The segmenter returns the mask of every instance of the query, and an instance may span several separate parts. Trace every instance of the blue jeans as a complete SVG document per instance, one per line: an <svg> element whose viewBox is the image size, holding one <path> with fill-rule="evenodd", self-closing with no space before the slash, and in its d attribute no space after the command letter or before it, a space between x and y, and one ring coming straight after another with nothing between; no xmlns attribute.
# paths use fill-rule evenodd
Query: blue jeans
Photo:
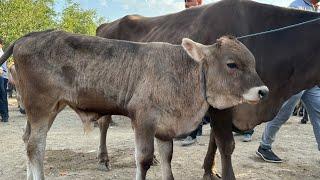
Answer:
<svg viewBox="0 0 320 180"><path fill-rule="evenodd" d="M272 147L272 143L274 142L276 134L279 130L282 125L289 119L293 111L296 104L300 98L309 115L311 123L313 127L314 134L318 145L318 149L320 150L320 88L317 86L314 87L308 90L303 91L293 96L284 103L275 118L271 121L266 124L264 132L262 136L262 140L260 144L261 147L265 149L271 149Z"/></svg>
<svg viewBox="0 0 320 180"><path fill-rule="evenodd" d="M1 77L0 78L0 114L2 118L2 121L8 121L9 116L8 111L8 106L7 91L7 87L8 79Z"/></svg>

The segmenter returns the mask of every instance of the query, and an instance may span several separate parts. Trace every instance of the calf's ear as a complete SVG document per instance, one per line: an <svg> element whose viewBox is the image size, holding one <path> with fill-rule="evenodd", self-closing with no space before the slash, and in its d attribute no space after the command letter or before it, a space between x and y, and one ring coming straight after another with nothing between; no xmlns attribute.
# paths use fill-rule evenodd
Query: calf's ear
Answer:
<svg viewBox="0 0 320 180"><path fill-rule="evenodd" d="M186 38L183 38L182 40L182 44L181 44L184 49L188 54L189 56L195 60L195 61L200 62L202 61L205 55L205 46L199 43L195 42L190 39Z"/></svg>

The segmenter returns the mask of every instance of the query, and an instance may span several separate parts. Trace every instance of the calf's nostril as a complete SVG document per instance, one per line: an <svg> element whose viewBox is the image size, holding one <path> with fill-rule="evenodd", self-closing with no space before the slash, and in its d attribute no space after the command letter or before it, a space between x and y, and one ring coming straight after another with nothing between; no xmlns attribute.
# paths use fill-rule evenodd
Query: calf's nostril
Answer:
<svg viewBox="0 0 320 180"><path fill-rule="evenodd" d="M258 93L261 100L266 98L268 95L269 91L264 89L265 90L259 90Z"/></svg>

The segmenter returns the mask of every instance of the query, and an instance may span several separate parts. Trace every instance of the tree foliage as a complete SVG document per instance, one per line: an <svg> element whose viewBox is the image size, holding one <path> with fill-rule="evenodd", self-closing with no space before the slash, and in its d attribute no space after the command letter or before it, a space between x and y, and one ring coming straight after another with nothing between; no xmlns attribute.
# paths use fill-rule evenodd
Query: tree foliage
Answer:
<svg viewBox="0 0 320 180"><path fill-rule="evenodd" d="M52 18L56 15L53 9L53 0L39 0L35 1L31 0L0 0L0 36L5 40L6 44L15 40L16 39L29 32L42 30L55 27L56 26L55 22Z"/></svg>
<svg viewBox="0 0 320 180"><path fill-rule="evenodd" d="M103 19L98 17L95 10L85 10L80 8L80 5L70 0L65 0L66 6L61 13L55 12L54 5L57 0L0 0L0 35L5 41L6 46L20 37L30 32L43 30L48 29L56 28L65 30L69 32L80 33L85 34L94 35L96 27L101 23L102 23Z"/></svg>
<svg viewBox="0 0 320 180"><path fill-rule="evenodd" d="M97 27L97 24L102 23L103 19L101 18L97 18L95 10L87 10L85 11L80 8L79 4L74 3L72 2L68 2L68 6L64 9L62 13L62 17L60 25L60 28L70 32L85 34L94 35Z"/></svg>

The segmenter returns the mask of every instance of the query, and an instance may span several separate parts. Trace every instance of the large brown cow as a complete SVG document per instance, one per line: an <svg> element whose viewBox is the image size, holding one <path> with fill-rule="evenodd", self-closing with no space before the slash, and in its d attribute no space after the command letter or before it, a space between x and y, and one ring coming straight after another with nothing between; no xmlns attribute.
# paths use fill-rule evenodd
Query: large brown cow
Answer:
<svg viewBox="0 0 320 180"><path fill-rule="evenodd" d="M318 31L320 27L320 21L310 23L286 30L240 39L253 53L257 59L257 70L263 81L267 84L271 91L268 100L258 106L242 105L232 108L224 110L218 110L210 107L209 112L213 119L209 145L207 154L204 162L205 178L214 178L214 155L218 146L220 151L222 163L222 175L223 179L235 179L231 161L231 156L234 149L234 141L232 133L232 123L239 129L244 130L250 129L263 122L271 120L275 115L279 109L282 103L292 95L304 89L310 88L319 83L320 78L318 69L320 68L320 51L318 50L320 39ZM161 41L177 44L182 37L189 37L205 44L210 44L214 42L216 38L223 34L231 34L237 36L241 36L286 26L306 21L320 17L317 13L296 10L278 7L245 0L225 0L216 3L189 9L173 14L157 17L149 18L137 15L130 15L110 23L101 25L97 30L97 35L102 37L144 42L153 41Z"/></svg>
<svg viewBox="0 0 320 180"><path fill-rule="evenodd" d="M242 43L231 37L221 37L215 44L206 46L186 38L182 40L182 45L174 45L167 43L136 43L68 33L53 30L28 34L12 44L0 59L1 65L13 53L19 88L28 118L28 122L24 138L26 145L28 164L27 178L37 180L44 179L43 164L47 134L57 114L67 105L77 112L83 122L87 124L106 115L123 115L131 118L135 133L136 179L144 179L153 159L154 137L156 137L161 148L162 170L164 179L173 179L171 168L172 142L172 138L183 135L190 132L197 126L208 109L209 105L220 109L227 108L243 102L257 103L268 94L268 89L263 84L255 70L255 60L251 53Z"/></svg>

